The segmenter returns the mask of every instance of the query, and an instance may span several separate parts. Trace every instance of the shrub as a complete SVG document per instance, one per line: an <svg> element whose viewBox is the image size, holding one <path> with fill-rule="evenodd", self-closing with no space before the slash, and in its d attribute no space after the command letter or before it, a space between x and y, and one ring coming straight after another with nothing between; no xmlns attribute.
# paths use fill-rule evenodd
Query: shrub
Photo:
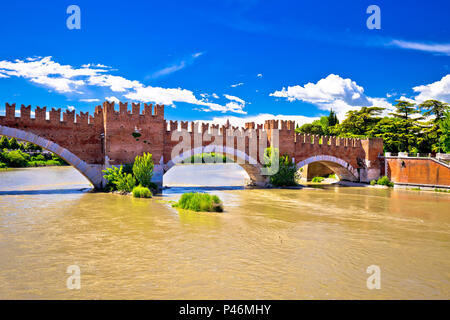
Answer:
<svg viewBox="0 0 450 320"><path fill-rule="evenodd" d="M379 178L377 182L378 185L382 185L390 187L393 187L394 185L389 179L387 176L382 176L384 177Z"/></svg>
<svg viewBox="0 0 450 320"><path fill-rule="evenodd" d="M151 198L152 196L152 195L151 191L147 188L140 185L138 186L133 188L132 193L134 198Z"/></svg>
<svg viewBox="0 0 450 320"><path fill-rule="evenodd" d="M15 137L14 137L12 138L11 138L9 142L10 146L10 149L16 150L20 148L20 146Z"/></svg>
<svg viewBox="0 0 450 320"><path fill-rule="evenodd" d="M337 179L336 174L331 174L327 177L330 179Z"/></svg>
<svg viewBox="0 0 450 320"><path fill-rule="evenodd" d="M41 154L31 157L31 161L44 161L46 160L44 156Z"/></svg>
<svg viewBox="0 0 450 320"><path fill-rule="evenodd" d="M153 175L154 164L152 158L152 154L148 153L145 153L141 156L136 156L135 161L132 169L133 173L137 180L142 186L146 187L150 187L151 181L151 179Z"/></svg>
<svg viewBox="0 0 450 320"><path fill-rule="evenodd" d="M121 192L132 192L132 191L136 184L136 179L130 174L123 174L119 176L118 177L118 178L115 184L116 184L117 190Z"/></svg>
<svg viewBox="0 0 450 320"><path fill-rule="evenodd" d="M8 165L11 167L26 167L28 163L28 161L30 157L29 155L19 150L12 150L14 151L5 152L3 153L3 157Z"/></svg>
<svg viewBox="0 0 450 320"><path fill-rule="evenodd" d="M218 196L214 195L210 195L206 193L186 193L182 195L177 203L173 204L173 207L175 207L183 209L192 210L197 212L201 211L206 212L223 212L223 205L221 201Z"/></svg>
<svg viewBox="0 0 450 320"><path fill-rule="evenodd" d="M0 169L2 169L7 168L7 167L6 163L0 162Z"/></svg>
<svg viewBox="0 0 450 320"><path fill-rule="evenodd" d="M371 187L372 186L376 185L377 181L375 180L371 180L370 183Z"/></svg>
<svg viewBox="0 0 450 320"><path fill-rule="evenodd" d="M2 136L2 138L0 140L0 149L10 149L10 143L7 137L6 136Z"/></svg>
<svg viewBox="0 0 450 320"><path fill-rule="evenodd" d="M322 177L313 177L312 182L315 183L319 183L323 182L324 178Z"/></svg>
<svg viewBox="0 0 450 320"><path fill-rule="evenodd" d="M271 167L272 161L275 157L279 157L279 166L278 171L271 175L270 176L270 183L275 186L291 186L296 185L297 169L295 164L287 154L279 156L279 151L278 149L269 147L265 149L264 156L264 167Z"/></svg>
<svg viewBox="0 0 450 320"><path fill-rule="evenodd" d="M102 171L104 173L104 177L108 182L104 189L111 191L117 190L123 192L132 192L132 191L136 184L136 180L131 174L127 174L123 172L123 168L121 165L120 168L112 167Z"/></svg>

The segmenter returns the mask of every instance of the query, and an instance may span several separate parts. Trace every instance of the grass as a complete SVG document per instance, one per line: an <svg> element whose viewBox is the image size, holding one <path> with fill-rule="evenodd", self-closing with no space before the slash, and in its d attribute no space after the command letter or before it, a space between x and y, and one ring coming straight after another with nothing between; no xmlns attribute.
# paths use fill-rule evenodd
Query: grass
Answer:
<svg viewBox="0 0 450 320"><path fill-rule="evenodd" d="M388 177L387 176L383 176L377 180L371 180L370 183L371 186L377 185L381 185L391 187L395 186L394 185L394 183L390 181Z"/></svg>
<svg viewBox="0 0 450 320"><path fill-rule="evenodd" d="M223 205L221 201L218 196L205 193L184 193L180 198L178 202L173 204L172 206L178 208L190 210L198 212L223 212Z"/></svg>
<svg viewBox="0 0 450 320"><path fill-rule="evenodd" d="M435 188L434 190L435 192L450 193L450 190L445 189L441 189Z"/></svg>
<svg viewBox="0 0 450 320"><path fill-rule="evenodd" d="M323 177L313 177L311 181L314 183L319 183L323 182L325 178Z"/></svg>
<svg viewBox="0 0 450 320"><path fill-rule="evenodd" d="M146 187L140 185L133 188L132 193L133 197L138 198L152 198L152 194L150 190Z"/></svg>

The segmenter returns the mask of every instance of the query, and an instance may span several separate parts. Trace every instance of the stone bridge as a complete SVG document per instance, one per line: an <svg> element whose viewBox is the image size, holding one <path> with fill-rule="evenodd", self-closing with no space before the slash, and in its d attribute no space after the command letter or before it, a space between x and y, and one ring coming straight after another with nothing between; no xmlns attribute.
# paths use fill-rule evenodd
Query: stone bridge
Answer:
<svg viewBox="0 0 450 320"><path fill-rule="evenodd" d="M237 162L246 170L253 184L264 186L268 177L263 175L261 163L264 149L268 146L278 147L281 154L287 153L295 162L298 168L303 167L312 172L334 172L343 180L367 182L379 176L381 164L378 157L383 151L382 139L356 139L296 134L294 121L267 120L264 124L246 123L244 128L231 127L229 123L221 126L164 120L164 105L145 104L142 114L140 104L133 103L130 112L127 103L119 103L119 111L115 110L114 103L104 102L102 106L97 106L93 115L86 113L67 110L61 114L61 109L53 109L47 112L46 107L36 107L33 118L31 114L31 106L22 105L19 112L14 104L6 104L6 115L0 117L0 134L36 144L60 156L79 171L97 188L101 188L104 182L101 170L108 166L132 163L135 157L145 152L151 153L155 162L154 182L162 183L162 175L174 165L195 154L212 151L223 154ZM179 148L181 141L187 142L188 148Z"/></svg>

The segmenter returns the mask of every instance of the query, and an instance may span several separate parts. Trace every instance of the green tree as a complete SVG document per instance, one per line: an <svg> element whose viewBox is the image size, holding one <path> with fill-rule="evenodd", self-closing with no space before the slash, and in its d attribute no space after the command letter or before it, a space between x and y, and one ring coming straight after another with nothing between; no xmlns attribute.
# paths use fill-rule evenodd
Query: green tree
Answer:
<svg viewBox="0 0 450 320"><path fill-rule="evenodd" d="M439 123L440 121L444 119L446 113L450 111L450 107L448 103L446 103L436 100L426 100L419 105L420 110L426 110L423 114L425 117L434 116L433 122L435 123Z"/></svg>
<svg viewBox="0 0 450 320"><path fill-rule="evenodd" d="M148 153L145 153L141 156L137 156L134 163L133 168L133 173L136 178L141 185L145 187L151 187L151 179L153 175L154 164L152 158L152 154Z"/></svg>
<svg viewBox="0 0 450 320"><path fill-rule="evenodd" d="M7 137L6 136L2 136L2 138L0 140L0 150L6 149L10 149L10 143Z"/></svg>
<svg viewBox="0 0 450 320"><path fill-rule="evenodd" d="M442 133L439 140L440 145L444 152L449 153L450 153L450 111L446 111L448 112L445 112L443 118L440 120L439 125Z"/></svg>
<svg viewBox="0 0 450 320"><path fill-rule="evenodd" d="M424 123L419 123L423 128L423 134L420 140L420 144L424 146L421 147L430 149L429 151L433 151L440 152L442 148L441 139L442 131L440 126L440 122L444 119L445 115L450 109L448 104L440 101L434 100L426 100L419 105L420 110L427 110L422 114L426 117L432 117L432 119Z"/></svg>
<svg viewBox="0 0 450 320"><path fill-rule="evenodd" d="M330 113L328 117L328 126L334 126L340 123L339 122L339 121L335 112L334 112L331 108Z"/></svg>
<svg viewBox="0 0 450 320"><path fill-rule="evenodd" d="M368 136L372 128L381 120L380 116L384 108L378 107L363 107L359 110L352 110L347 112L346 119L342 121L342 123L335 126L332 131L336 135L346 137L363 137Z"/></svg>
<svg viewBox="0 0 450 320"><path fill-rule="evenodd" d="M10 144L10 149L15 150L19 149L20 147L20 146L15 137L11 138L9 142Z"/></svg>

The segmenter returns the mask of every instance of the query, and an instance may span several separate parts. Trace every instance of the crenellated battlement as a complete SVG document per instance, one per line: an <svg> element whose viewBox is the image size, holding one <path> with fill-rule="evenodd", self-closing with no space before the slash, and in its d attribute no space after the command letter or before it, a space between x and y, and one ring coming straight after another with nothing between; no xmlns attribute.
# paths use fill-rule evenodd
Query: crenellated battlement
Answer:
<svg viewBox="0 0 450 320"><path fill-rule="evenodd" d="M164 105L143 104L143 109L140 103L118 103L117 111L115 102L106 101L101 105L97 105L93 114L60 108L34 107L21 105L20 111L16 110L16 104L6 103L6 111L4 116L0 116L0 129L7 134L9 129L20 130L24 132L19 138L27 140L26 132L52 142L69 151L87 163L101 166L126 164L133 162L135 157L145 152L151 153L156 163L169 163L172 159L172 152L182 138L197 145L199 136L202 140L200 151L212 144L228 148L227 143L231 141L241 145L240 156L250 153L249 144L257 144L258 152L267 146L273 146L279 148L281 154L287 154L299 164L304 165L319 158L324 163L334 161L352 172L353 177L359 175L355 168L362 169L367 172L379 166L378 154L383 150L382 139L360 139L295 133L295 122L290 120L267 120L262 123L248 122L242 127L234 126L228 121L223 125L188 121L164 120ZM47 143L42 147L61 150ZM33 143L40 143L35 138L31 138ZM260 160L259 152L255 159ZM181 139L171 139L175 136ZM173 134L184 131L182 134Z"/></svg>

